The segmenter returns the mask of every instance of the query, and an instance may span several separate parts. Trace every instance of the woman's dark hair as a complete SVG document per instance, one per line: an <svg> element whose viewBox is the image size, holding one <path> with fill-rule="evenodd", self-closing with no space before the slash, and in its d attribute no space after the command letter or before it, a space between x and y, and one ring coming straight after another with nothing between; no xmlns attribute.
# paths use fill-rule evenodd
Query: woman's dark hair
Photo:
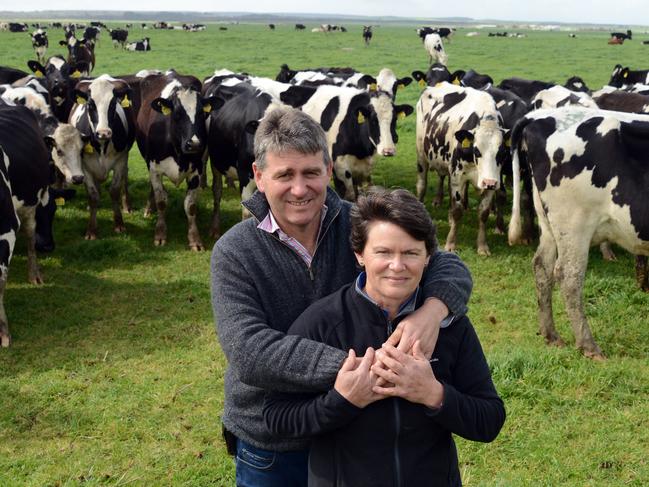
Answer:
<svg viewBox="0 0 649 487"><path fill-rule="evenodd" d="M404 189L389 190L381 188L374 188L365 195L361 195L351 209L351 234L350 238L352 250L357 253L361 253L364 249L368 239L369 227L374 221L382 221L395 224L416 240L425 242L427 252L430 256L435 252L437 245L435 225L425 207L413 194Z"/></svg>

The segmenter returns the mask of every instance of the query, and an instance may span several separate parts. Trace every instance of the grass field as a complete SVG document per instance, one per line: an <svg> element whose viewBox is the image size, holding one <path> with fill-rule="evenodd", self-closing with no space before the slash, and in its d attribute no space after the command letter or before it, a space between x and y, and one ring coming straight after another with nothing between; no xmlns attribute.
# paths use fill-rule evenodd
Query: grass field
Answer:
<svg viewBox="0 0 649 487"><path fill-rule="evenodd" d="M130 186L136 210L125 217L127 234L113 235L109 196L104 189L98 219L100 240L83 240L87 216L84 190L59 210L55 224L56 251L39 259L46 283L38 288L27 283L25 243L19 239L11 266L5 303L14 341L12 348L0 350L0 485L61 486L84 485L233 485L233 465L219 436L225 360L216 339L209 297L209 252L193 253L186 250L186 223L181 203L185 188L169 188L168 245L162 248L153 247L153 221L142 216L149 184L144 163L135 146L130 156ZM598 252L592 251L585 286L586 311L597 341L609 358L605 363L590 362L574 349L574 340L560 299L556 299L557 328L570 345L564 349L546 347L537 332L536 302L531 264L534 247L508 247L505 237L488 232L491 258L478 257L474 248L477 230L475 211L466 213L458 238L459 254L470 267L475 283L469 313L478 331L509 416L496 442L485 445L458 440L460 467L467 486L644 486L649 482L649 296L635 288L632 258L619 249L617 262L604 262ZM388 66L400 77L426 68L427 56L412 27L376 27L371 46L363 46L360 25L348 25L349 33L318 34L294 31L292 25L279 25L274 33L264 25L238 25L221 32L214 24L202 33L132 29L130 38L151 37L152 52L132 53L113 48L106 33L102 33L94 74L128 74L145 68L174 69L203 78L219 67L274 78L283 62L292 67L349 66L373 75ZM450 70L472 68L497 80L514 75L559 82L580 74L592 89L606 83L615 64L648 69L649 46L642 46L640 32L622 46L607 46L605 32L581 32L572 40L564 33L528 32L524 39L465 37L466 30L459 30L447 48ZM374 183L415 189L415 116L400 122L397 157L377 160ZM0 65L26 69L26 60L35 58L28 35L0 32ZM238 192L228 188L223 207L225 229L240 219ZM201 195L199 224L206 245L212 204L209 191ZM446 209L431 209L442 242L447 232ZM415 104L420 91L414 84L399 93L397 102ZM61 30L51 30L49 55L63 52Z"/></svg>

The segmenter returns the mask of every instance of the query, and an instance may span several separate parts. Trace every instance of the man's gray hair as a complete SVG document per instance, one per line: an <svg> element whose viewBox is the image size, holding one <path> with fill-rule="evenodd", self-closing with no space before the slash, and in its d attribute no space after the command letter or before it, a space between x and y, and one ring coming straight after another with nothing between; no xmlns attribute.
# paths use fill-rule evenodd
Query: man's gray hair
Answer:
<svg viewBox="0 0 649 487"><path fill-rule="evenodd" d="M311 155L322 151L324 165L328 167L332 162L329 152L325 133L321 126L311 117L300 110L282 107L270 111L261 121L256 131L254 139L254 147L255 161L259 169L264 170L266 163L266 153L281 154L287 152L296 152L300 154Z"/></svg>

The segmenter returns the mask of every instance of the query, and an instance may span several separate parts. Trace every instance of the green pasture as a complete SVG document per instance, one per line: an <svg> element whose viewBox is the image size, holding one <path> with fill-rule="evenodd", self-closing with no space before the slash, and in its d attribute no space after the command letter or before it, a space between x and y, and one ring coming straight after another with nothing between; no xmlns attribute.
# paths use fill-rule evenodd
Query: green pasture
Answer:
<svg viewBox="0 0 649 487"><path fill-rule="evenodd" d="M113 235L108 191L104 189L98 217L100 240L84 241L87 213L84 189L58 211L55 223L56 251L39 257L46 284L36 287L27 283L25 242L19 239L11 266L5 304L14 341L12 348L0 350L0 486L155 485L233 485L233 466L219 434L226 361L216 340L209 293L209 252L193 253L187 250L185 216L181 205L185 189L169 185L168 244L160 249L153 246L154 221L142 215L149 184L144 163L135 146L130 155L130 186L136 211L125 216L127 234ZM586 309L595 337L609 359L603 363L591 362L574 349L574 340L559 294L556 301L557 327L569 345L566 349L548 348L537 333L536 301L531 263L534 247L509 247L504 236L488 232L491 258L476 255L477 219L473 210L466 213L458 238L459 254L472 270L475 285L469 308L493 371L494 381L505 402L509 418L495 443L484 445L458 439L460 466L466 486L645 486L649 480L649 296L635 288L632 257L617 248L618 261L605 263L598 251L592 251L585 289ZM94 74L129 74L145 68L171 68L203 78L219 67L274 78L283 62L291 67L350 66L375 76L382 67L391 67L399 77L427 68L427 55L413 27L377 26L370 47L363 45L360 25L347 25L349 32L328 34L294 31L293 24L280 24L274 32L263 25L225 25L227 32L212 24L202 33L132 29L129 38L151 37L151 53L114 50L107 33L102 33ZM450 70L472 68L497 80L513 75L560 82L580 74L592 89L607 82L615 64L649 69L649 51L639 30L623 46L607 46L607 32L579 32L575 40L563 32L527 32L524 39L478 37L466 38L461 28L447 47ZM376 160L374 183L415 189L415 116L399 122L398 155ZM0 65L26 69L26 60L35 59L28 34L0 33ZM226 228L240 220L238 190L226 189L223 223ZM209 249L208 228L212 206L210 191L204 191L200 200L200 229ZM431 208L442 243L448 230L446 208ZM399 92L397 102L416 104L420 89L414 84ZM58 45L63 31L50 29L50 54L65 52ZM433 190L434 176L426 198L429 209Z"/></svg>

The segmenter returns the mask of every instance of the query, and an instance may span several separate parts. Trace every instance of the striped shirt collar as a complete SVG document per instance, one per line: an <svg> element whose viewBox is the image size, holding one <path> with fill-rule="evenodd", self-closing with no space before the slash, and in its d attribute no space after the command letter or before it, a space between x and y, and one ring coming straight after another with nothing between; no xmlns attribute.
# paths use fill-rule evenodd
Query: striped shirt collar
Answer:
<svg viewBox="0 0 649 487"><path fill-rule="evenodd" d="M285 233L278 224L271 210L269 209L268 213L264 219L257 225L257 228L271 234L276 234L280 240L290 246L293 250L297 252L304 262L310 267L313 257L305 247L297 240ZM316 240L318 243L322 229L322 224L326 216L328 209L327 205L324 204L320 215L320 223Z"/></svg>

